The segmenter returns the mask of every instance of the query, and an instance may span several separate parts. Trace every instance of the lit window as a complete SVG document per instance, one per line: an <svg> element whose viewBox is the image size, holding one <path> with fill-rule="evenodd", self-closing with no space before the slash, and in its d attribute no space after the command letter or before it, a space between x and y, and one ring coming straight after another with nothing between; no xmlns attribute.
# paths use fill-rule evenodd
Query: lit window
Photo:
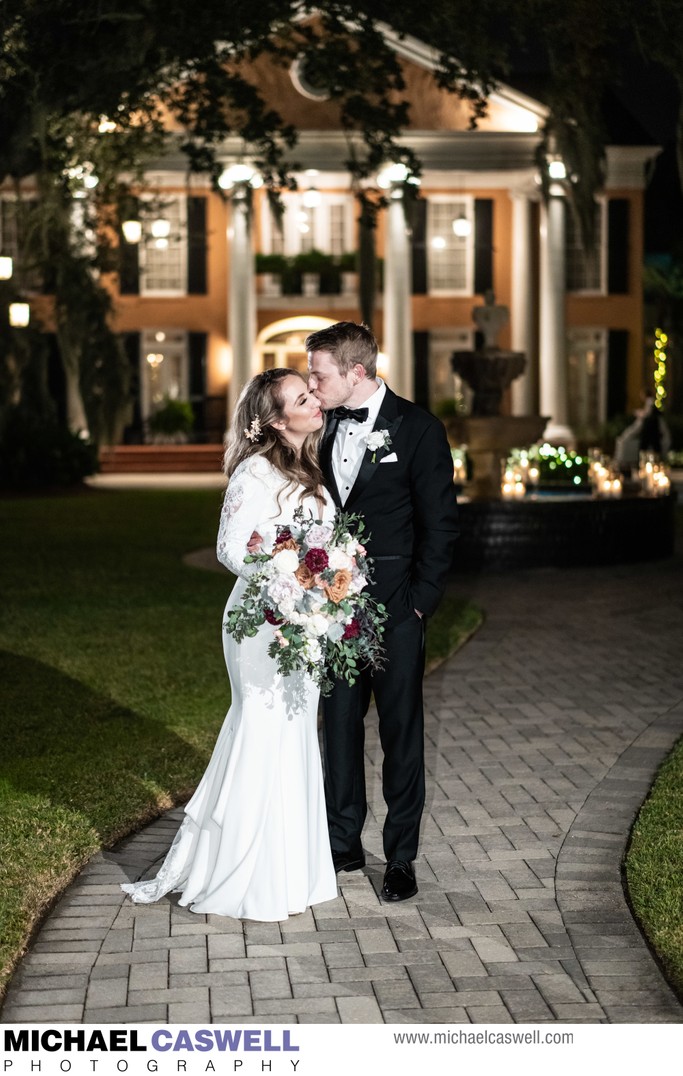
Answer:
<svg viewBox="0 0 683 1076"><path fill-rule="evenodd" d="M426 246L428 293L456 293L471 294L473 289L473 230L467 235L455 235L452 222L462 219L471 220L472 210L471 200L465 199L455 200L430 197L427 202L427 225Z"/></svg>
<svg viewBox="0 0 683 1076"><path fill-rule="evenodd" d="M186 203L184 197L164 197L156 214L145 218L144 229L144 240L140 245L141 294L187 294L187 248ZM167 222L168 228L160 229L158 223L162 220ZM161 230L169 234L162 235Z"/></svg>
<svg viewBox="0 0 683 1076"><path fill-rule="evenodd" d="M578 222L570 206L566 205L566 286L568 291L577 292L592 292L605 293L605 252L606 248L605 237L606 221L605 204L603 200L595 205L594 227L595 241L590 253L585 250Z"/></svg>
<svg viewBox="0 0 683 1076"><path fill-rule="evenodd" d="M302 192L283 195L284 213L280 230L269 207L265 204L263 219L263 253L284 254L289 256L315 249L331 255L340 255L354 249L354 201L351 195L321 193L319 205L306 206Z"/></svg>

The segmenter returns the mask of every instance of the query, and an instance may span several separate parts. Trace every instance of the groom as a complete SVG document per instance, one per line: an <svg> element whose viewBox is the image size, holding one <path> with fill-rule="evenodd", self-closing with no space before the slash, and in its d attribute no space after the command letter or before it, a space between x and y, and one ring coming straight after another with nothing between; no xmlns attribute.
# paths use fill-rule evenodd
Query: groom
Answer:
<svg viewBox="0 0 683 1076"><path fill-rule="evenodd" d="M424 619L435 611L443 592L458 531L451 455L443 425L427 412L397 395L376 375L377 342L367 326L343 321L307 336L309 385L328 417L321 449L321 464L326 483L338 507L363 514L369 534L368 555L374 560L373 596L386 606L389 615L384 636L386 666L379 672L364 671L353 686L339 680L324 704L323 740L328 824L336 872L357 870L366 864L361 837L367 811L364 769L364 719L374 693L383 755L382 781L387 813L382 837L387 864L381 896L384 901L403 901L417 892L413 862L416 857L425 794L422 683L424 671Z"/></svg>

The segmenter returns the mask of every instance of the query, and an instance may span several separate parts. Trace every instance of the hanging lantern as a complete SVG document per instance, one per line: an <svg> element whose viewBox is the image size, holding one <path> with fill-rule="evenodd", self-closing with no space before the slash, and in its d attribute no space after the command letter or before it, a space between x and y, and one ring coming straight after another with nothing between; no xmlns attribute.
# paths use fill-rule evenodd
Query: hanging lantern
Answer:
<svg viewBox="0 0 683 1076"><path fill-rule="evenodd" d="M455 235L459 238L464 238L470 235L472 230L472 225L470 220L462 212L452 223L452 228Z"/></svg>
<svg viewBox="0 0 683 1076"><path fill-rule="evenodd" d="M151 233L154 239L166 239L170 236L171 226L170 221L164 218L158 218L151 222Z"/></svg>

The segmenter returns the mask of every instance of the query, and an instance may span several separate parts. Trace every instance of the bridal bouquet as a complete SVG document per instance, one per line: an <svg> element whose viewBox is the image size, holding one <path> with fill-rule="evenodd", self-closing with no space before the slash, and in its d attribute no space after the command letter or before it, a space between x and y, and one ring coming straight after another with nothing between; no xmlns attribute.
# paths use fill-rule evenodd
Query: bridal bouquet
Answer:
<svg viewBox="0 0 683 1076"><path fill-rule="evenodd" d="M255 635L259 627L267 621L276 628L268 651L282 674L305 668L320 687L322 694L329 694L335 679L345 679L353 685L361 667L381 668L383 653L381 642L387 615L383 606L370 597L366 589L371 577L371 565L361 540L364 530L363 517L338 512L333 522L323 522L304 517L303 509L295 510L293 524L278 527L272 552L247 555L244 562L256 565L243 593L242 604L229 610L224 627L238 642Z"/></svg>

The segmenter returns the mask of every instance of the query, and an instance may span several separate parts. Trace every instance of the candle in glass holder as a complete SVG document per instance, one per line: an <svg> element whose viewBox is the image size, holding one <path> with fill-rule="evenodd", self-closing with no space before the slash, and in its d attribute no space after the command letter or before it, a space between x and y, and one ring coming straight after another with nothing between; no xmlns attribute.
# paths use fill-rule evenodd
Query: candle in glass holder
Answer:
<svg viewBox="0 0 683 1076"><path fill-rule="evenodd" d="M658 468L653 474L654 484L653 491L656 496L665 496L669 494L670 490L670 479L664 468Z"/></svg>

